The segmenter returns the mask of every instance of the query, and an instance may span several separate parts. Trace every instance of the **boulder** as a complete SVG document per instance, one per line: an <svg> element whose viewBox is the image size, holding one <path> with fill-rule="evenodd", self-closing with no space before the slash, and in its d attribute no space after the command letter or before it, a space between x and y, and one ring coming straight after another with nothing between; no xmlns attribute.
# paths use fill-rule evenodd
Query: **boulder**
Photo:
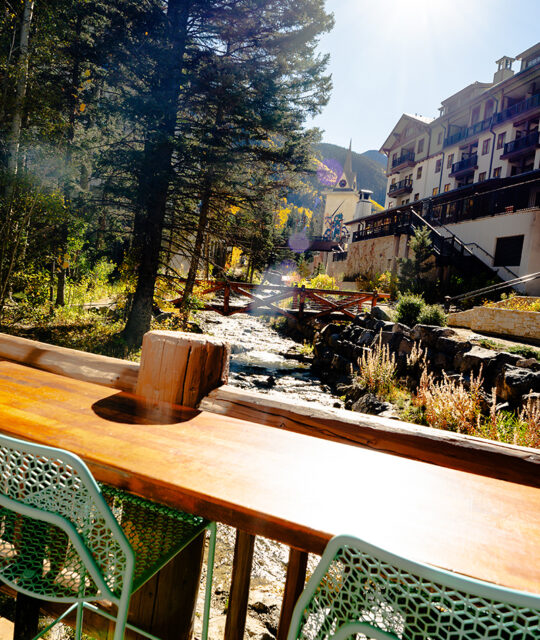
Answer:
<svg viewBox="0 0 540 640"><path fill-rule="evenodd" d="M434 347L438 351L440 351L446 354L453 356L459 351L468 351L472 344L461 342L452 337L441 336L437 338ZM466 348L463 348L462 345L465 345Z"/></svg>
<svg viewBox="0 0 540 640"><path fill-rule="evenodd" d="M331 363L331 368L334 370L347 375L352 375L352 363L347 359L343 357L338 354L334 354Z"/></svg>
<svg viewBox="0 0 540 640"><path fill-rule="evenodd" d="M524 396L530 393L535 393L540 392L540 372L536 372L529 369L509 366L498 375L496 382L496 389L497 395L505 401L515 404L519 404Z"/></svg>
<svg viewBox="0 0 540 640"><path fill-rule="evenodd" d="M343 325L338 325L334 323L330 323L323 328L320 332L320 336L321 340L324 340L328 345L330 340L331 336L341 334L344 328Z"/></svg>
<svg viewBox="0 0 540 640"><path fill-rule="evenodd" d="M367 329L362 332L362 333L356 343L360 346L368 346L372 344L374 340L376 335L374 331Z"/></svg>
<svg viewBox="0 0 540 640"><path fill-rule="evenodd" d="M381 346L389 345L388 346L391 352L396 351L404 335L398 333L394 333L390 331L382 331L380 335L380 342ZM374 342L378 343L379 339Z"/></svg>
<svg viewBox="0 0 540 640"><path fill-rule="evenodd" d="M390 316L382 307L378 306L374 306L370 311L370 314L375 318L379 320L391 321L391 317Z"/></svg>
<svg viewBox="0 0 540 640"><path fill-rule="evenodd" d="M535 358L529 358L525 359L520 356L518 356L519 359L515 362L515 366L523 368L528 368L536 371L540 370L540 362Z"/></svg>
<svg viewBox="0 0 540 640"><path fill-rule="evenodd" d="M392 329L393 333L399 333L408 337L410 337L411 331L410 327L401 323L394 323Z"/></svg>
<svg viewBox="0 0 540 640"><path fill-rule="evenodd" d="M453 363L455 369L461 372L473 372L477 374L482 366L484 373L496 355L493 351L478 346L474 346L468 351L464 352L458 352L454 358Z"/></svg>
<svg viewBox="0 0 540 640"><path fill-rule="evenodd" d="M366 393L356 402L352 406L353 411L376 415L380 414L384 411L392 410L393 406L389 403L382 401L374 393Z"/></svg>
<svg viewBox="0 0 540 640"><path fill-rule="evenodd" d="M409 355L411 352L414 345L414 341L409 337L404 334L401 338L397 348L398 353L401 355Z"/></svg>
<svg viewBox="0 0 540 640"><path fill-rule="evenodd" d="M457 335L455 331L450 328L418 324L411 330L411 337L415 340L423 342L426 346L435 347L438 338L447 337L452 337Z"/></svg>

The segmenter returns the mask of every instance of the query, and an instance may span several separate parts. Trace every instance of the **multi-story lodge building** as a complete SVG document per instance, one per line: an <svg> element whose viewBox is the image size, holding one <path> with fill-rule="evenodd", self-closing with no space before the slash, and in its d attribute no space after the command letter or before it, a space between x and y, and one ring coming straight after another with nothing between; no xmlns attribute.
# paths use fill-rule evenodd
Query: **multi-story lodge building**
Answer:
<svg viewBox="0 0 540 640"><path fill-rule="evenodd" d="M388 180L385 211L348 222L351 233L346 249L347 255L334 256L333 274L340 275L360 272L371 264L371 270L397 269L397 259L407 255L409 237L415 226L427 223L432 230L435 249L451 253L471 255L506 280L540 270L540 42L514 58L506 56L497 61L498 68L491 83L475 82L441 102L440 116L434 119L404 113L380 149L388 156L387 173ZM528 285L528 292L537 292L540 287L539 280ZM517 60L521 66L516 73L512 67Z"/></svg>

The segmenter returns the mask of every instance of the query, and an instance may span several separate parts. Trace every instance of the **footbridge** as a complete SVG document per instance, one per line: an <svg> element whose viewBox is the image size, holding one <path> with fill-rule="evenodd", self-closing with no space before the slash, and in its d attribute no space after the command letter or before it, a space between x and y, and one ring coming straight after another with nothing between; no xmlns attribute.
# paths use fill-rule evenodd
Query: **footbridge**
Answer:
<svg viewBox="0 0 540 640"><path fill-rule="evenodd" d="M378 301L389 298L389 294L376 292L313 289L302 286L288 286L269 284L255 284L227 281L197 280L196 284L201 290L196 294L204 300L203 310L214 311L225 316L241 313L264 315L279 315L299 319L327 318L333 320L352 320L358 314L377 305ZM179 306L181 297L172 301Z"/></svg>

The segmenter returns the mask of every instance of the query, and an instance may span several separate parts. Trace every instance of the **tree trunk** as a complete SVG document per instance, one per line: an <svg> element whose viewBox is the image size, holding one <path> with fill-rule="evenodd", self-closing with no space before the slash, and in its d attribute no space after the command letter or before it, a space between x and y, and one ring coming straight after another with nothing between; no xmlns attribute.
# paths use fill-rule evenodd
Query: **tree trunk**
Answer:
<svg viewBox="0 0 540 640"><path fill-rule="evenodd" d="M20 137L24 104L28 81L29 49L29 39L31 23L34 6L34 0L25 0L19 40L19 56L17 64L15 100L13 110L13 116L7 142L7 166L8 172L14 175L17 173L20 142Z"/></svg>
<svg viewBox="0 0 540 640"><path fill-rule="evenodd" d="M167 14L169 25L169 41L172 46L170 50L169 64L162 64L157 67L154 84L157 88L157 95L163 96L162 116L155 130L148 132L142 169L139 179L139 211L136 217L134 229L134 246L139 262L137 277L137 284L132 307L122 335L129 346L137 346L141 344L143 336L150 326L155 283L159 268L168 191L171 177L171 164L178 106L184 57L186 46L188 21L192 2L184 0L169 0Z"/></svg>
<svg viewBox="0 0 540 640"><path fill-rule="evenodd" d="M205 234L207 226L211 195L209 188L207 188L203 196L201 203L197 231L188 274L182 298L182 306L186 303L193 290L196 278L205 237Z"/></svg>

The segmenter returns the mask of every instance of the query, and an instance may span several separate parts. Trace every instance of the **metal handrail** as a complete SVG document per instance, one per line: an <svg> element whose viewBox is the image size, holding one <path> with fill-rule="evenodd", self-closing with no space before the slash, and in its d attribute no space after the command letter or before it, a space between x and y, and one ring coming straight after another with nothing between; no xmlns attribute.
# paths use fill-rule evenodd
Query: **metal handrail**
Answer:
<svg viewBox="0 0 540 640"><path fill-rule="evenodd" d="M486 293L491 293L501 289L507 288L533 281L540 278L540 272L529 274L518 278L493 285L455 296L445 298L445 306L447 310L451 303L464 299L471 299Z"/></svg>
<svg viewBox="0 0 540 640"><path fill-rule="evenodd" d="M535 131L509 142L504 145L503 154L504 155L530 147L538 144L540 132L539 131Z"/></svg>

